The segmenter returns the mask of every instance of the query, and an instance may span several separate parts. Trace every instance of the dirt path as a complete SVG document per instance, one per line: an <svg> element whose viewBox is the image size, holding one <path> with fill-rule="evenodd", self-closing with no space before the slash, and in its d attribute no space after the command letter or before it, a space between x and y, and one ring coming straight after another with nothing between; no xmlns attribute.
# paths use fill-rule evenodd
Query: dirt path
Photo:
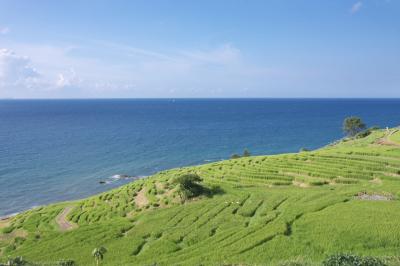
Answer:
<svg viewBox="0 0 400 266"><path fill-rule="evenodd" d="M135 198L135 202L136 206L139 206L137 207L141 208L145 206L148 205L149 202L146 196L145 195L145 189L143 188L144 189L140 190Z"/></svg>
<svg viewBox="0 0 400 266"><path fill-rule="evenodd" d="M4 218L0 219L0 229L4 228L5 227L9 226L10 222L10 218Z"/></svg>
<svg viewBox="0 0 400 266"><path fill-rule="evenodd" d="M390 136L397 132L399 130L397 129L389 131L388 131L383 138L379 139L377 142L377 144L384 145L399 147L400 147L400 144L391 140L390 141Z"/></svg>
<svg viewBox="0 0 400 266"><path fill-rule="evenodd" d="M77 227L77 225L76 224L69 221L68 222L67 216L73 208L73 206L67 206L56 218L56 222L58 225L61 231L66 231L71 230Z"/></svg>

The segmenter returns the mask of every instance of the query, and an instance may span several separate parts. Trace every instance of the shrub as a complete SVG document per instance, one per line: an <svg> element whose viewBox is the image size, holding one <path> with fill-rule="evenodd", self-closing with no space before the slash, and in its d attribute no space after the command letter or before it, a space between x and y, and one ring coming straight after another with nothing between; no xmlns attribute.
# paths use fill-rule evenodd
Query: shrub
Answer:
<svg viewBox="0 0 400 266"><path fill-rule="evenodd" d="M182 200L197 196L204 192L204 188L198 183L202 182L202 181L201 177L196 174L185 174L175 179L175 181L178 185L179 186L179 190L178 190L181 200Z"/></svg>
<svg viewBox="0 0 400 266"><path fill-rule="evenodd" d="M368 129L363 131L362 131L356 134L355 137L359 139L359 138L363 138L366 137L372 133L373 129L371 128Z"/></svg>
<svg viewBox="0 0 400 266"><path fill-rule="evenodd" d="M356 255L350 254L339 254L335 255L332 255L326 258L323 262L323 266L385 266L386 264L379 259L375 257L361 257Z"/></svg>
<svg viewBox="0 0 400 266"><path fill-rule="evenodd" d="M14 258L9 257L7 260L7 263L5 265L13 266L17 266L28 265L28 264L22 257L18 257Z"/></svg>

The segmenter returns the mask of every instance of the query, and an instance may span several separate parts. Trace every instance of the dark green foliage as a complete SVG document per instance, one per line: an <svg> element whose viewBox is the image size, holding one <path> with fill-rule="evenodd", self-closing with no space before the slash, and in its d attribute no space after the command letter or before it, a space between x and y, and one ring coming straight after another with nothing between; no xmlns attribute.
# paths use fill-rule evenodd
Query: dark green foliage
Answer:
<svg viewBox="0 0 400 266"><path fill-rule="evenodd" d="M385 266L386 264L379 259L374 257L363 257L355 255L349 254L339 254L335 255L332 255L327 258L323 261L323 266Z"/></svg>
<svg viewBox="0 0 400 266"><path fill-rule="evenodd" d="M196 174L185 174L175 179L175 183L177 183L179 187L178 190L182 201L183 200L187 199L201 195L204 191L204 187L198 183L202 182L202 178Z"/></svg>
<svg viewBox="0 0 400 266"><path fill-rule="evenodd" d="M360 132L355 135L356 138L363 138L368 136L375 130L377 129L374 126L373 128L369 128Z"/></svg>
<svg viewBox="0 0 400 266"><path fill-rule="evenodd" d="M28 265L30 264L21 257L17 257L13 258L9 257L7 260L7 263L4 265L11 266L17 266Z"/></svg>
<svg viewBox="0 0 400 266"><path fill-rule="evenodd" d="M358 133L362 131L366 128L366 124L358 117L353 116L345 119L343 123L343 131L349 136L353 137Z"/></svg>
<svg viewBox="0 0 400 266"><path fill-rule="evenodd" d="M92 251L92 255L96 261L96 264L99 265L99 262L103 260L104 258L104 256L107 251L107 249L103 247L98 247L100 248L96 248Z"/></svg>
<svg viewBox="0 0 400 266"><path fill-rule="evenodd" d="M247 157L251 156L251 155L248 149L245 149L243 153L243 157Z"/></svg>

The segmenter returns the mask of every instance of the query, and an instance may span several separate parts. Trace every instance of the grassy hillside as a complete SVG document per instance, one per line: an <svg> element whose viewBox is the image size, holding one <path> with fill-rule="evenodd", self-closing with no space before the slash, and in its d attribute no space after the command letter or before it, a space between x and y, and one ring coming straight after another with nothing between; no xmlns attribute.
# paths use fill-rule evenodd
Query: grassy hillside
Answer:
<svg viewBox="0 0 400 266"><path fill-rule="evenodd" d="M27 211L7 221L1 221L0 248L2 257L21 255L30 261L45 262L71 258L80 265L95 265L94 259L90 256L94 247L104 246L108 250L101 265L213 265L229 264L252 265L278 265L288 261L295 261L312 264L319 263L328 255L342 252L383 257L393 257L394 262L400 253L400 147L396 145L398 134L383 130L374 132L365 138L340 142L315 151L281 155L248 157L217 162L199 166L168 170L110 191L83 200L60 203ZM204 179L204 185L210 189L211 194L181 203L174 179L186 173L196 173Z"/></svg>

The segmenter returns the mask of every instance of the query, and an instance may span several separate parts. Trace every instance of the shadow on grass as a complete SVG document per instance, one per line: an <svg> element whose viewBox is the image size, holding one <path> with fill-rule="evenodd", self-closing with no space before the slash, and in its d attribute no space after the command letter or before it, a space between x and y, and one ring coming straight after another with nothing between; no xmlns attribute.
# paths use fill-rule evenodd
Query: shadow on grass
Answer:
<svg viewBox="0 0 400 266"><path fill-rule="evenodd" d="M225 192L220 186L214 185L210 187L203 187L203 189L202 194L209 198L211 198L216 195L220 195L225 194Z"/></svg>

